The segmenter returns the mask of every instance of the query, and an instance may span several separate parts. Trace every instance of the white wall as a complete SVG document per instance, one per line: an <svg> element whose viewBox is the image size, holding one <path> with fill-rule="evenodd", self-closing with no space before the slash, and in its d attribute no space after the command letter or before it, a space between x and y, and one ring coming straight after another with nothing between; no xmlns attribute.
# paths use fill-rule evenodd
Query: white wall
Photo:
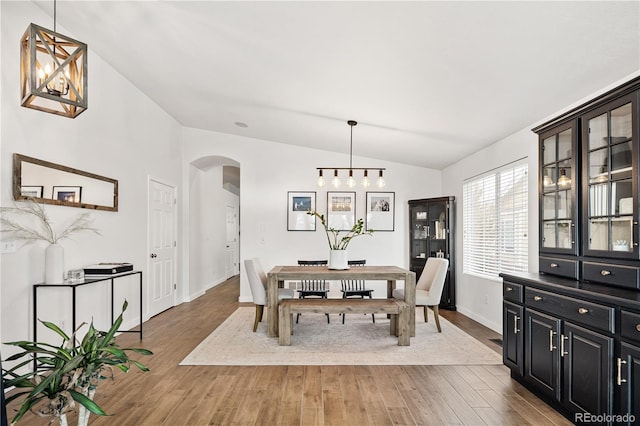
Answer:
<svg viewBox="0 0 640 426"><path fill-rule="evenodd" d="M527 157L529 176L529 203L532 207L529 211L529 271L537 271L538 234L537 223L537 136L528 129L524 129L472 155L445 169L442 174L443 186L443 193L455 195L457 200L456 221L457 230L456 237L456 303L458 311L494 330L501 332L502 326L502 279L491 280L469 275L463 274L463 199L462 192L464 181L469 178L518 159Z"/></svg>
<svg viewBox="0 0 640 426"><path fill-rule="evenodd" d="M287 232L287 191L317 191L317 209L326 214L327 187L320 189L315 186L318 165L348 164L348 155L329 152L237 136L194 129L184 129L183 178L185 185L185 194L190 194L191 176L187 165L200 158L213 155L226 157L239 162L241 176L240 221L242 229L240 242L241 280L240 301L252 301L243 265L244 258L259 257L267 270L277 264L293 264L300 258L328 258L328 245L319 225L316 232ZM378 160L356 158L357 164L368 165L387 168L385 175L388 183L385 191L395 192L395 232L380 232L371 237L361 237L352 241L349 247L349 258L366 258L369 264L377 265L390 264L408 267L408 221L407 200L441 195L441 180L439 171L404 165ZM365 191L360 188L356 190L356 217L364 217ZM185 216L195 201L186 199L183 205ZM184 282L191 280L185 270ZM184 228L188 230L189 223L183 223ZM189 246L188 241L183 241L183 246Z"/></svg>
<svg viewBox="0 0 640 426"><path fill-rule="evenodd" d="M62 243L65 249L65 269L73 269L101 261L129 261L147 277L147 177L151 175L178 186L181 181L180 166L180 125L89 49L88 109L75 120L21 107L19 87L19 40L30 23L46 23L52 20L30 2L0 2L1 18L1 99L0 163L1 169L0 205L11 206L12 154L16 152L119 180L119 212L93 211L91 215L102 236L82 232ZM1 255L1 341L28 339L31 335L32 285L44 281L44 242L17 249L17 253ZM91 286L82 289L80 320L90 320L93 315L98 323L104 320L107 311L104 288ZM67 303L61 291L43 299L52 308L38 313L41 318L57 322L64 321L69 324L67 305L57 306L56 302ZM61 228L84 210L58 206L45 206L56 228ZM136 287L124 282L122 286L131 304L129 311L131 317L137 313ZM83 40L91 49L91 39ZM58 32L72 36L62 28ZM128 317L130 326L135 319ZM9 351L2 347L3 356Z"/></svg>
<svg viewBox="0 0 640 426"><path fill-rule="evenodd" d="M502 327L502 284L500 279L491 280L463 274L463 213L462 209L463 201L462 193L464 181L469 178L526 156L529 169L529 272L538 272L538 194L537 190L538 172L538 137L531 129L580 105L601 94L606 92L639 75L639 71L611 84L595 93L591 94L556 112L551 112L548 116L478 152L446 168L442 173L442 193L455 195L457 200L456 222L459 230L456 236L457 261L456 266L456 300L458 311L501 333Z"/></svg>

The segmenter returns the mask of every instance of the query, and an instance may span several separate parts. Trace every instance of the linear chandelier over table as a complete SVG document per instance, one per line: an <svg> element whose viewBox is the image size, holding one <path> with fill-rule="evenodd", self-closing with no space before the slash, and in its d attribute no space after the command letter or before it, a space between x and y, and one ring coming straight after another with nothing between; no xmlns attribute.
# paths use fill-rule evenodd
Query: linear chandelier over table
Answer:
<svg viewBox="0 0 640 426"><path fill-rule="evenodd" d="M342 183L339 175L339 171L344 170L348 170L348 177L346 181L346 186L353 189L357 184L356 180L353 175L353 170L359 170L363 171L363 176L361 182L362 187L367 188L371 186L371 181L368 175L369 171L378 171L378 177L376 181L376 186L379 188L383 188L387 185L383 175L385 168L375 167L353 167L352 155L353 149L353 127L358 123L352 119L346 122L350 127L350 138L349 167L318 167L319 175L318 174L317 185L319 187L324 187L326 184L323 171L333 171L333 177L330 184L335 188L341 187Z"/></svg>

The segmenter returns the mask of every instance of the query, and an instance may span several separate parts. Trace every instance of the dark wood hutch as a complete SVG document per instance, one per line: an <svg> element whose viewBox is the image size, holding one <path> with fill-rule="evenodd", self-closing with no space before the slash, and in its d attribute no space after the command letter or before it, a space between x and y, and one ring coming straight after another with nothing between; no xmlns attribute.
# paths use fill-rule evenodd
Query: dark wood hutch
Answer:
<svg viewBox="0 0 640 426"><path fill-rule="evenodd" d="M640 262L638 218L639 213L640 81L638 77L534 129L539 136L539 274L503 274L503 361L511 370L511 376L544 399L575 423L592 422L603 424L633 424L640 421Z"/></svg>

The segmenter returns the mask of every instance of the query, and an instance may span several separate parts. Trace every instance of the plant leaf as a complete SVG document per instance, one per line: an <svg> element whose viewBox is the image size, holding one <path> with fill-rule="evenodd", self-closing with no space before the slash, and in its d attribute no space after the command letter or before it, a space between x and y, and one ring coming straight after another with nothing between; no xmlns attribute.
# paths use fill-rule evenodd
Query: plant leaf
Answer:
<svg viewBox="0 0 640 426"><path fill-rule="evenodd" d="M81 404L91 412L97 415L105 416L108 414L102 410L95 402L86 396L74 390L70 390L69 392L74 400Z"/></svg>

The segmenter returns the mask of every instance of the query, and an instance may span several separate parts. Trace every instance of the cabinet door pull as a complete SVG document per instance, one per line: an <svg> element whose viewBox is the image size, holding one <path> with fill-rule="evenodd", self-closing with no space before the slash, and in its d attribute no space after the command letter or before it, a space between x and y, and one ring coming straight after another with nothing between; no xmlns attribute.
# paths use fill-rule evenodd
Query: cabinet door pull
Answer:
<svg viewBox="0 0 640 426"><path fill-rule="evenodd" d="M555 349L557 349L558 348L553 345L553 336L557 333L552 330L549 330L549 351L551 352Z"/></svg>
<svg viewBox="0 0 640 426"><path fill-rule="evenodd" d="M578 313L581 314L585 314L589 312L589 310L585 308L582 308L582 307L578 309Z"/></svg>
<svg viewBox="0 0 640 426"><path fill-rule="evenodd" d="M514 334L519 334L517 333L521 330L518 329L518 320L521 318L517 316L514 316Z"/></svg>
<svg viewBox="0 0 640 426"><path fill-rule="evenodd" d="M621 359L622 358L617 358L617 377L616 382L619 387L622 383L626 383L627 381L626 379L622 379L622 364L626 364L626 361Z"/></svg>
<svg viewBox="0 0 640 426"><path fill-rule="evenodd" d="M514 291L513 290L513 288L511 287L507 287L504 289L508 292Z"/></svg>
<svg viewBox="0 0 640 426"><path fill-rule="evenodd" d="M611 272L607 270L601 270L600 274L603 276L606 276L611 275Z"/></svg>
<svg viewBox="0 0 640 426"><path fill-rule="evenodd" d="M534 301L541 301L543 298L540 296L534 296Z"/></svg>
<svg viewBox="0 0 640 426"><path fill-rule="evenodd" d="M564 356L569 354L569 353L565 351L565 340L568 340L569 338L563 335L561 335L561 341L560 339L561 345L560 353L561 351L561 357L565 357Z"/></svg>
<svg viewBox="0 0 640 426"><path fill-rule="evenodd" d="M637 324L635 328L636 328L636 331L640 332L640 324Z"/></svg>
<svg viewBox="0 0 640 426"><path fill-rule="evenodd" d="M551 263L550 266L550 268L557 268L560 266L556 263Z"/></svg>

